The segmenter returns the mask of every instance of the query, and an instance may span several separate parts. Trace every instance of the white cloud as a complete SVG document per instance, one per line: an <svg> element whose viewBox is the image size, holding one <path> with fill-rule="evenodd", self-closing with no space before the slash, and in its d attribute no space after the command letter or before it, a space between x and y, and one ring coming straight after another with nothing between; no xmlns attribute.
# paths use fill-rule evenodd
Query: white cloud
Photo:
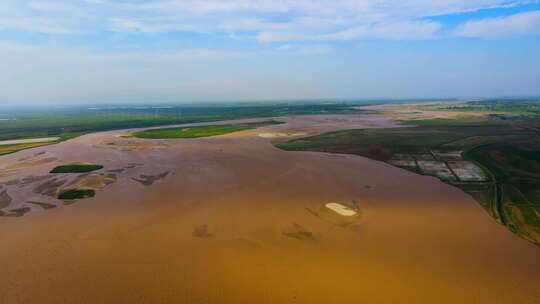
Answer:
<svg viewBox="0 0 540 304"><path fill-rule="evenodd" d="M116 64L128 62L133 63L138 62L143 64L150 63L180 64L186 62L200 60L204 61L213 60L219 60L243 57L247 55L247 53L238 52L214 49L203 49L199 48L187 49L183 49L171 52L100 52L82 48L61 48L23 44L6 41L0 41L0 53L9 58L26 58L50 60L52 65L55 61L62 62L70 58L78 62L93 63L105 63Z"/></svg>
<svg viewBox="0 0 540 304"><path fill-rule="evenodd" d="M153 33L174 32L220 33L235 36L249 37L264 42L311 40L346 40L367 37L390 39L426 39L435 37L441 26L435 22L425 21L427 17L473 11L490 8L510 7L537 1L533 0L448 0L441 1L427 0L224 0L127 0L120 1L105 0L3 0L0 9L0 29L13 29L51 34L75 34L108 31ZM466 26L480 26L474 24Z"/></svg>
<svg viewBox="0 0 540 304"><path fill-rule="evenodd" d="M530 11L532 12L521 13L509 16L484 19L466 22L455 29L454 35L465 37L483 37L488 38L508 36L513 35L540 34L540 11Z"/></svg>
<svg viewBox="0 0 540 304"><path fill-rule="evenodd" d="M31 18L0 18L0 29L13 29L13 28L30 32L49 34L57 35L68 34L74 34L78 32L78 30L75 26L71 26L68 24L56 22L48 18L38 17Z"/></svg>
<svg viewBox="0 0 540 304"><path fill-rule="evenodd" d="M401 40L402 39L428 39L434 37L441 27L440 23L428 21L404 21L402 22L394 22L379 24L373 27L372 34L374 37L378 37Z"/></svg>
<svg viewBox="0 0 540 304"><path fill-rule="evenodd" d="M303 55L317 55L326 54L332 51L332 46L326 44L308 45L285 44L278 47L276 50L281 51L285 51L297 53Z"/></svg>
<svg viewBox="0 0 540 304"><path fill-rule="evenodd" d="M402 22L393 22L376 24L369 26L362 26L350 28L343 31L322 36L321 38L327 40L345 40L362 37L380 38L384 38L398 40L413 39L427 39L435 37L441 26L439 23L428 21L404 21Z"/></svg>

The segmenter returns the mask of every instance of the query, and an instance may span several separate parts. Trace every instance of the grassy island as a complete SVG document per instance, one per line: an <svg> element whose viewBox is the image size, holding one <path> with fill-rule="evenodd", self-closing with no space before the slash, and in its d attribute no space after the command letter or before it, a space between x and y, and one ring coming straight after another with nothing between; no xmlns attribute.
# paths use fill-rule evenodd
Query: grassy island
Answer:
<svg viewBox="0 0 540 304"><path fill-rule="evenodd" d="M70 200L83 199L93 197L95 196L95 190L89 189L69 189L71 190L66 190L62 192L59 194L58 199L63 200Z"/></svg>
<svg viewBox="0 0 540 304"><path fill-rule="evenodd" d="M148 139L169 139L192 138L197 138L215 136L227 134L239 131L247 130L270 125L280 124L282 122L272 121L267 121L250 123L219 125L211 125L187 127L168 128L154 129L137 132L132 134L134 137Z"/></svg>
<svg viewBox="0 0 540 304"><path fill-rule="evenodd" d="M50 173L86 173L96 171L102 169L103 167L102 165L90 164L68 164L70 165L65 165L59 166L50 171Z"/></svg>

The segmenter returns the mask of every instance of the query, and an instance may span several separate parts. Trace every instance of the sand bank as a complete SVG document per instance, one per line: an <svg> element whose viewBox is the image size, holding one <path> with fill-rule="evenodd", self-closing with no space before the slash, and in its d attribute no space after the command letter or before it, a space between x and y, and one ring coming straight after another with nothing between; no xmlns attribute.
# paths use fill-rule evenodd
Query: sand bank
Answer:
<svg viewBox="0 0 540 304"><path fill-rule="evenodd" d="M12 140L8 140L0 141L0 146L5 145L25 144L34 143L54 142L60 139L59 137L48 137L46 138L42 138L26 139Z"/></svg>

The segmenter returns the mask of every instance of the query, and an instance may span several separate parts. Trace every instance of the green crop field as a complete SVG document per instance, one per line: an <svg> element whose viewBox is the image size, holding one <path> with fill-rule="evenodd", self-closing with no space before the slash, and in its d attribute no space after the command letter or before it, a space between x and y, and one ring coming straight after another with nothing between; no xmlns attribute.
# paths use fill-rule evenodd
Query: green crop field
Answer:
<svg viewBox="0 0 540 304"><path fill-rule="evenodd" d="M362 113L351 104L335 104L291 104L257 105L244 106L240 105L222 106L174 106L163 108L155 108L131 106L121 107L49 109L34 112L30 111L0 111L0 117L14 117L9 120L0 120L0 140L23 139L45 137L71 137L75 134L79 135L92 132L133 128L137 128L227 120L245 118L259 118L295 115Z"/></svg>
<svg viewBox="0 0 540 304"><path fill-rule="evenodd" d="M510 125L497 123L483 123L475 124L465 123L461 124L454 122L448 125L437 123L426 123L417 127L407 128L373 129L363 129L339 131L285 142L280 142L275 145L285 150L306 150L354 154L365 156L379 160L386 161L390 159L394 153L406 152L415 153L421 153L431 149L446 150L461 149L464 140L477 139L481 138L488 143L497 142L509 135L515 135L516 131ZM519 136L532 136L536 134L532 131L519 132Z"/></svg>
<svg viewBox="0 0 540 304"><path fill-rule="evenodd" d="M18 139L28 139L48 137L60 137L58 141L46 143L53 144L86 134L95 132L124 129L219 121L244 118L261 118L294 115L334 114L344 114L361 113L362 111L355 108L356 104L336 103L278 103L261 105L257 104L243 105L239 104L229 105L151 107L137 106L93 107L86 108L77 107L25 110L0 110L0 141ZM8 146L0 146L0 155L12 153L22 150L45 145L45 142L38 145L23 144Z"/></svg>
<svg viewBox="0 0 540 304"><path fill-rule="evenodd" d="M263 121L265 122L237 124L223 125L212 125L176 128L167 128L147 130L132 133L132 135L139 138L152 139L198 138L203 137L207 137L221 135L270 125L279 124L281 122L273 121Z"/></svg>

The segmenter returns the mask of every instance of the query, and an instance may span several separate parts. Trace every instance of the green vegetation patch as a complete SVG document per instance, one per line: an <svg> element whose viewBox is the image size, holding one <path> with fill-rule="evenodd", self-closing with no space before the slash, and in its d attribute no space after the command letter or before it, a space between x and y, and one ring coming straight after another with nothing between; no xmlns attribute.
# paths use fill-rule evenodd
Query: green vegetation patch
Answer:
<svg viewBox="0 0 540 304"><path fill-rule="evenodd" d="M47 137L59 137L63 138L94 132L134 128L155 127L170 125L219 121L246 118L264 118L293 115L342 114L351 114L365 112L355 108L356 104L345 104L341 103L321 104L280 103L278 104L231 105L223 106L212 105L204 106L175 106L158 108L152 107L143 107L136 105L121 107L88 108L74 107L53 109L47 108L37 109L30 111L24 111L4 113L4 117L9 114L17 119L6 121L0 121L0 140L4 140Z"/></svg>
<svg viewBox="0 0 540 304"><path fill-rule="evenodd" d="M500 181L516 181L520 182L540 180L540 144L535 147L531 146L525 147L521 141L516 141L512 142L504 142L480 146L467 152L467 156L474 159L483 165L490 168Z"/></svg>
<svg viewBox="0 0 540 304"><path fill-rule="evenodd" d="M212 125L176 128L167 128L148 130L133 133L132 135L139 138L152 139L167 139L190 138L195 138L215 136L261 127L270 125L281 124L281 122L274 121L268 121L252 123L220 125Z"/></svg>
<svg viewBox="0 0 540 304"><path fill-rule="evenodd" d="M11 118L6 120L0 120L0 140L26 139L48 137L59 137L59 140L47 144L53 144L86 134L94 132L135 128L156 127L170 125L197 123L249 118L265 118L292 115L349 114L367 112L356 108L357 103L291 103L286 102L271 104L242 104L194 106L190 105L184 105L157 107L136 105L117 106L113 107L108 106L91 108L82 107L50 108L37 108L5 112L0 112L0 117ZM44 144L6 146L0 147L0 155L7 154L44 145Z"/></svg>
<svg viewBox="0 0 540 304"><path fill-rule="evenodd" d="M474 125L493 125L500 124L499 122L491 120L487 116L469 115L459 115L452 118L444 118L422 119L418 119L404 120L400 122L406 125L425 126L449 126L453 125L457 126Z"/></svg>
<svg viewBox="0 0 540 304"><path fill-rule="evenodd" d="M90 164L71 164L67 165L59 166L50 171L50 173L86 173L102 169L103 167L102 165Z"/></svg>
<svg viewBox="0 0 540 304"><path fill-rule="evenodd" d="M4 145L0 146L0 155L4 155L14 153L22 150L44 146L49 145L57 142L46 142L42 143L28 143L24 144Z"/></svg>
<svg viewBox="0 0 540 304"><path fill-rule="evenodd" d="M521 116L536 116L540 115L540 98L523 98L521 99L490 99L466 102L438 103L440 104L423 105L419 106L418 109L427 110L476 113L493 114L491 117L496 119L507 120L521 119Z"/></svg>
<svg viewBox="0 0 540 304"><path fill-rule="evenodd" d="M276 143L276 146L284 150L295 151L309 150L322 152L355 154L383 161L389 161L395 153L427 153L431 150L446 151L444 150L464 149L462 142L467 139L476 138L482 138L490 142L495 142L501 140L503 135L516 133L511 126L500 124L487 125L483 124L472 125L468 124L460 125L428 125L406 128L374 129L360 129L340 131L284 142Z"/></svg>
<svg viewBox="0 0 540 304"><path fill-rule="evenodd" d="M63 200L70 200L83 199L93 197L95 196L95 190L91 189L69 189L71 190L66 190L61 192L58 197L58 199Z"/></svg>
<svg viewBox="0 0 540 304"><path fill-rule="evenodd" d="M55 144L83 135L83 133L66 132L66 133L59 134L58 139L56 140L40 142L28 143L22 143L7 145L0 145L0 155L4 155L9 154L28 149Z"/></svg>

